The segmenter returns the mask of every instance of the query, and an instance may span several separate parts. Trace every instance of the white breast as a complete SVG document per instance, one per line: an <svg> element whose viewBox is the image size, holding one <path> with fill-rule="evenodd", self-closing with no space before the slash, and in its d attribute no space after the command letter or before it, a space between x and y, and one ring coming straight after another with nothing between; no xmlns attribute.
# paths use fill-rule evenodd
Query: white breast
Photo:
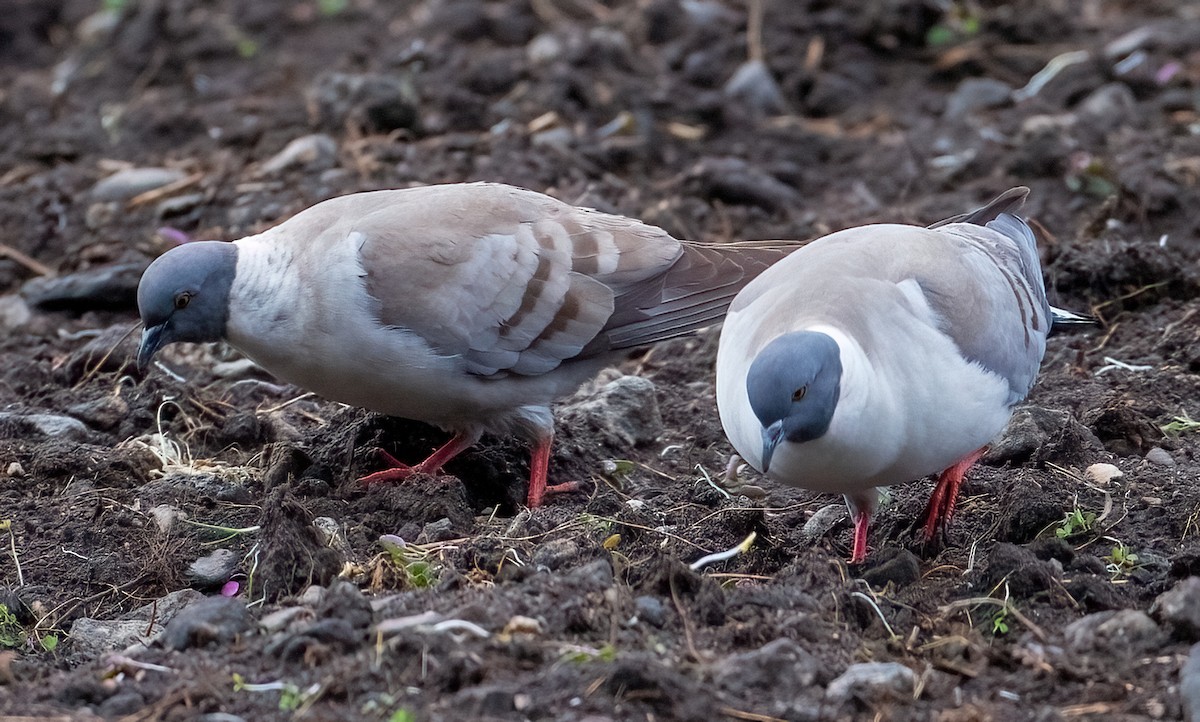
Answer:
<svg viewBox="0 0 1200 722"><path fill-rule="evenodd" d="M839 343L843 368L841 395L828 431L819 439L801 444L783 442L776 448L768 475L779 482L823 492L845 493L913 480L942 470L987 443L1002 430L1011 412L1007 406L1008 386L1001 378L963 359L950 339L930 326L908 316L898 343L876 345L876 353L869 357L855 341L833 325L818 322L800 323L788 331L805 329L827 333ZM758 351L778 335L763 336L748 319L756 318L753 304L728 318L723 330L717 364L718 404L724 429L740 455L761 471L762 426L751 409L744 381L749 367Z"/></svg>

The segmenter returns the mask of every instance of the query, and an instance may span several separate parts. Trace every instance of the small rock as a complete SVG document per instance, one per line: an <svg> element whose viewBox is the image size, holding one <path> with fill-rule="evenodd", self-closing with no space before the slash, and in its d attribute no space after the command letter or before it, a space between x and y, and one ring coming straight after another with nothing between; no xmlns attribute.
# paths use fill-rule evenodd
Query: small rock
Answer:
<svg viewBox="0 0 1200 722"><path fill-rule="evenodd" d="M0 297L0 330L8 331L19 328L28 322L32 316L29 306L21 296L16 294L7 294Z"/></svg>
<svg viewBox="0 0 1200 722"><path fill-rule="evenodd" d="M832 529L849 516L848 512L844 504L837 503L825 506L815 512L804 524L799 534L800 540L803 544L810 544L822 538Z"/></svg>
<svg viewBox="0 0 1200 722"><path fill-rule="evenodd" d="M1078 106L1076 111L1082 121L1088 126L1106 132L1113 130L1127 123L1137 111L1137 101L1132 90L1123 82L1112 82L1101 86L1089 94Z"/></svg>
<svg viewBox="0 0 1200 722"><path fill-rule="evenodd" d="M614 579L611 563L606 559L598 559L589 563L570 571L568 575L572 582L579 585L583 591L594 591L611 587Z"/></svg>
<svg viewBox="0 0 1200 722"><path fill-rule="evenodd" d="M659 628L663 627L666 621L666 608L661 599L655 596L643 595L635 598L634 603L636 616L647 623Z"/></svg>
<svg viewBox="0 0 1200 722"><path fill-rule="evenodd" d="M1163 635L1155 621L1142 611L1125 609L1114 611L1104 611L1090 614L1068 625L1062 632L1067 645L1075 652L1102 655L1114 655L1130 656L1150 651L1161 644Z"/></svg>
<svg viewBox="0 0 1200 722"><path fill-rule="evenodd" d="M1176 635L1193 642L1200 641L1200 577L1191 576L1177 583L1173 588L1162 594L1156 599L1151 608L1151 614L1166 625L1170 626Z"/></svg>
<svg viewBox="0 0 1200 722"><path fill-rule="evenodd" d="M26 435L31 431L50 437L78 440L85 440L90 434L87 426L75 418L46 413L32 413L26 414L11 412L0 412L0 438L13 438Z"/></svg>
<svg viewBox="0 0 1200 722"><path fill-rule="evenodd" d="M326 545L345 553L349 553L350 549L349 545L341 526L337 521L329 517L317 517L313 519L313 525L318 531Z"/></svg>
<svg viewBox="0 0 1200 722"><path fill-rule="evenodd" d="M444 517L432 522L427 523L422 527L422 531L418 537L418 543L426 543L444 541L455 538L460 535L455 531L452 520Z"/></svg>
<svg viewBox="0 0 1200 722"><path fill-rule="evenodd" d="M100 309L123 310L134 308L136 301L136 291L142 274L148 264L140 261L96 267L52 278L40 277L29 280L22 287L20 292L27 302L44 310L84 311Z"/></svg>
<svg viewBox="0 0 1200 722"><path fill-rule="evenodd" d="M547 32L537 36L528 43L525 50L526 58L531 65L537 66L548 65L562 56L566 47L557 35Z"/></svg>
<svg viewBox="0 0 1200 722"><path fill-rule="evenodd" d="M533 552L532 561L535 566L539 568L544 567L551 571L559 569L579 555L579 548L577 543L567 538L551 540L541 545Z"/></svg>
<svg viewBox="0 0 1200 722"><path fill-rule="evenodd" d="M741 65L724 85L723 91L726 96L743 104L753 117L759 117L784 113L788 110L787 103L779 86L771 72L762 60L748 60Z"/></svg>
<svg viewBox="0 0 1200 722"><path fill-rule="evenodd" d="M738 158L727 157L723 158L705 158L689 171L689 183L700 186L696 191L707 198L738 205L755 205L771 211L780 211L802 206L800 195L796 189L766 172Z"/></svg>
<svg viewBox="0 0 1200 722"><path fill-rule="evenodd" d="M326 589L320 585L310 585L297 597L297 601L305 606L316 607L320 605L324 599L327 593Z"/></svg>
<svg viewBox="0 0 1200 722"><path fill-rule="evenodd" d="M160 504L150 509L149 514L154 520L157 527L163 535L169 534L174 525L175 521L186 518L186 513L176 507L166 504Z"/></svg>
<svg viewBox="0 0 1200 722"><path fill-rule="evenodd" d="M157 624L150 634L146 634L148 625L146 621L119 620L101 620L83 617L75 620L67 633L77 653L90 659L105 653L122 650L139 643L147 643L164 631Z"/></svg>
<svg viewBox="0 0 1200 722"><path fill-rule="evenodd" d="M1011 101L1012 87L1001 81L990 78L967 78L961 82L954 92L948 98L944 116L950 119L958 119L977 111L1001 106Z"/></svg>
<svg viewBox="0 0 1200 722"><path fill-rule="evenodd" d="M168 623L163 635L163 641L167 648L180 651L193 647L202 647L214 642L219 644L231 642L241 635L253 629L253 620L243 601L232 597L216 596L203 599L185 608Z"/></svg>
<svg viewBox="0 0 1200 722"><path fill-rule="evenodd" d="M245 718L233 714L220 712L214 712L201 715L195 718L196 722L246 722Z"/></svg>
<svg viewBox="0 0 1200 722"><path fill-rule="evenodd" d="M596 431L601 442L611 447L624 449L653 442L663 432L663 424L656 398L654 384L647 379L635 376L622 376L598 389L592 397L565 405L560 411L560 416L566 423L584 426Z"/></svg>
<svg viewBox="0 0 1200 722"><path fill-rule="evenodd" d="M1145 456L1146 461L1156 465L1172 468L1176 466L1176 462L1168 452L1160 447L1154 447L1147 452Z"/></svg>
<svg viewBox="0 0 1200 722"><path fill-rule="evenodd" d="M1200 722L1200 643L1192 646L1186 661L1182 666L1180 672L1180 691L1184 710L1184 719L1190 722Z"/></svg>
<svg viewBox="0 0 1200 722"><path fill-rule="evenodd" d="M145 699L136 690L123 690L116 693L100 704L95 712L102 717L108 719L132 715L145 707L146 703Z"/></svg>
<svg viewBox="0 0 1200 722"><path fill-rule="evenodd" d="M511 617L504 627L502 633L510 635L515 634L522 634L537 635L542 633L543 629L540 621L533 618L521 615L516 615Z"/></svg>
<svg viewBox="0 0 1200 722"><path fill-rule="evenodd" d="M297 606L295 607L285 607L274 611L265 615L259 619L258 624L261 629L269 633L281 631L295 622L312 617L312 610L307 607Z"/></svg>
<svg viewBox="0 0 1200 722"><path fill-rule="evenodd" d="M1125 474L1115 465L1107 463L1096 463L1089 466L1085 471L1086 476L1092 483L1102 487L1107 486L1112 480L1122 478Z"/></svg>
<svg viewBox="0 0 1200 722"><path fill-rule="evenodd" d="M902 664L891 662L872 662L851 665L844 673L830 683L826 691L826 698L833 702L841 704L855 698L869 706L878 706L889 701L904 699L911 699L916 682L916 678L912 670Z"/></svg>
<svg viewBox="0 0 1200 722"><path fill-rule="evenodd" d="M785 688L790 690L815 684L822 669L822 662L790 638L778 638L758 649L725 657L714 665L713 678L716 685L741 695L748 691L766 693Z"/></svg>
<svg viewBox="0 0 1200 722"><path fill-rule="evenodd" d="M21 463L17 461L12 461L5 469L5 475L11 478L23 478L25 475L25 471Z"/></svg>
<svg viewBox="0 0 1200 722"><path fill-rule="evenodd" d="M334 166L337 154L337 143L331 136L324 134L312 134L297 138L288 143L282 150L262 164L260 171L263 175L273 175L292 168L303 168L310 171L323 171Z"/></svg>
<svg viewBox="0 0 1200 722"><path fill-rule="evenodd" d="M76 653L93 658L108 652L124 650L134 646L149 644L163 634L166 625L183 609L205 597L191 588L176 591L141 607L116 620L102 620L83 618L75 620L68 633Z"/></svg>
<svg viewBox="0 0 1200 722"><path fill-rule="evenodd" d="M214 589L221 586L230 580L239 562L237 555L232 549L216 549L211 553L192 562L188 569L188 574L194 587L203 590Z"/></svg>
<svg viewBox="0 0 1200 722"><path fill-rule="evenodd" d="M153 167L127 169L117 172L99 181L91 190L92 199L96 201L124 201L146 192L180 181L188 175L184 171L174 169Z"/></svg>
<svg viewBox="0 0 1200 722"><path fill-rule="evenodd" d="M182 215L194 209L204 203L207 197L204 193L193 193L174 196L164 199L157 204L155 210L155 218L164 219Z"/></svg>

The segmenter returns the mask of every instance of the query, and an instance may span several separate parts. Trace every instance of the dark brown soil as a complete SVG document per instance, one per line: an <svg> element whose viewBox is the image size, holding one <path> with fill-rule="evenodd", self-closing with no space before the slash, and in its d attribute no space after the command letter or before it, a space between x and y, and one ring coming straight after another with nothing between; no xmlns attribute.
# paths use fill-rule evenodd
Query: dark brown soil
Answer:
<svg viewBox="0 0 1200 722"><path fill-rule="evenodd" d="M0 463L0 555L0 714L182 720L220 711L246 719L933 720L1183 719L1179 677L1195 629L1122 627L1110 636L1063 631L1084 616L1114 609L1149 613L1157 597L1200 569L1200 432L1163 433L1176 416L1200 417L1200 11L1170 0L984 2L767 0L760 38L742 0L124 0L7 0L0 17ZM915 535L932 481L897 486L880 514L866 565L847 567L850 527L843 516L815 539L801 528L835 498L771 487L760 501L714 489L729 456L711 391L716 332L667 343L629 359L622 369L654 381L665 431L639 449L613 443L584 418L562 424L550 476L583 486L531 513L522 509L526 453L516 442L490 441L449 466L450 475L366 489L354 480L376 467L376 446L413 461L445 439L441 431L328 403L246 372L218 377L213 366L237 357L226 349L171 349L148 379L132 372L136 316L129 296L141 268L176 235L232 239L265 227L326 197L361 190L467 180L504 181L646 220L690 239L802 238L875 220L927 223L964 210L1017 183L1033 188L1026 212L1041 225L1046 275L1055 304L1101 315L1102 328L1055 337L1010 449L974 470L948 533L928 547ZM227 606L189 607L158 642L116 658L84 644L80 618L108 622L189 585L216 596L188 573L190 563L219 549L230 550L239 593ZM157 197L101 201L92 188L120 167L174 167L188 179ZM864 689L844 700L830 687L852 663L897 662L913 673L913 690ZM274 171L267 162L293 140L320 131L336 141L336 153ZM967 82L983 78L1020 89L1058 55L1086 51L1026 98ZM728 93L730 77L757 52L776 82ZM754 533L749 552L695 572L687 564ZM1090 464L1114 463L1124 474L1104 485L1083 480ZM40 429L30 413L77 419L71 429ZM57 278L88 271L70 288L35 279L45 265ZM407 539L406 552L388 555L381 535ZM10 317L18 293L33 307L28 320ZM163 530L153 512L186 516ZM315 530L318 517L332 519L332 538ZM405 626L395 620L428 613L439 616ZM182 452L164 462L164 438Z"/></svg>

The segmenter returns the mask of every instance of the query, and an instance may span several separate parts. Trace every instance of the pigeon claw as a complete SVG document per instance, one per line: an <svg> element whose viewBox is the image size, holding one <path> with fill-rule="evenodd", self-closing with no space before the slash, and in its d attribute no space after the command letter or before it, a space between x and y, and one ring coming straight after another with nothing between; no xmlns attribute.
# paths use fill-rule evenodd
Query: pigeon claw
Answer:
<svg viewBox="0 0 1200 722"><path fill-rule="evenodd" d="M390 467L380 471L369 474L358 479L358 482L364 485L371 485L379 483L402 481L421 471L420 465L414 467L403 463L382 449L376 449L376 454Z"/></svg>
<svg viewBox="0 0 1200 722"><path fill-rule="evenodd" d="M946 469L940 475L927 509L923 535L925 542L931 541L940 529L944 529L949 523L954 513L960 488L966 473L984 453L987 447L983 447L971 453Z"/></svg>

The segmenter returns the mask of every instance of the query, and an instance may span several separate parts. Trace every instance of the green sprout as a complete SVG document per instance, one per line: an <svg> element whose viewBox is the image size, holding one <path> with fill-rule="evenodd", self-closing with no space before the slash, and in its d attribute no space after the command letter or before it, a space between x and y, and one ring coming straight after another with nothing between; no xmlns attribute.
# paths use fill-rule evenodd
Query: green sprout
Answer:
<svg viewBox="0 0 1200 722"><path fill-rule="evenodd" d="M1095 513L1083 511L1077 507L1066 514L1055 530L1056 537L1066 539L1076 535L1090 531L1093 527L1097 518Z"/></svg>
<svg viewBox="0 0 1200 722"><path fill-rule="evenodd" d="M1106 537L1116 543L1110 554L1102 558L1107 562L1106 569L1114 579L1128 575L1138 566L1139 556L1130 549L1126 544L1119 540Z"/></svg>
<svg viewBox="0 0 1200 722"><path fill-rule="evenodd" d="M1001 636L1009 633L1009 625L1007 619L1010 607L1007 605L1001 607L994 612L991 618L991 629L993 636Z"/></svg>
<svg viewBox="0 0 1200 722"><path fill-rule="evenodd" d="M1168 436L1175 437L1179 436L1185 433L1200 431L1200 421L1191 418L1187 412L1183 411L1181 415L1172 417L1172 421L1160 427L1163 433Z"/></svg>
<svg viewBox="0 0 1200 722"><path fill-rule="evenodd" d="M348 9L349 5L349 0L317 0L317 6L320 14L326 17L331 17L340 14Z"/></svg>
<svg viewBox="0 0 1200 722"><path fill-rule="evenodd" d="M616 658L616 648L610 644L606 644L599 648L594 648L579 646L573 646L563 655L562 660L568 662L579 664L597 661L604 662L613 662Z"/></svg>
<svg viewBox="0 0 1200 722"><path fill-rule="evenodd" d="M441 566L432 561L430 553L424 549L407 543L397 535L389 535L380 536L380 542L397 568L403 572L406 581L412 588L423 589L432 587L438 582Z"/></svg>
<svg viewBox="0 0 1200 722"><path fill-rule="evenodd" d="M25 643L26 637L25 632L17 618L5 604L0 604L0 648L19 648Z"/></svg>

